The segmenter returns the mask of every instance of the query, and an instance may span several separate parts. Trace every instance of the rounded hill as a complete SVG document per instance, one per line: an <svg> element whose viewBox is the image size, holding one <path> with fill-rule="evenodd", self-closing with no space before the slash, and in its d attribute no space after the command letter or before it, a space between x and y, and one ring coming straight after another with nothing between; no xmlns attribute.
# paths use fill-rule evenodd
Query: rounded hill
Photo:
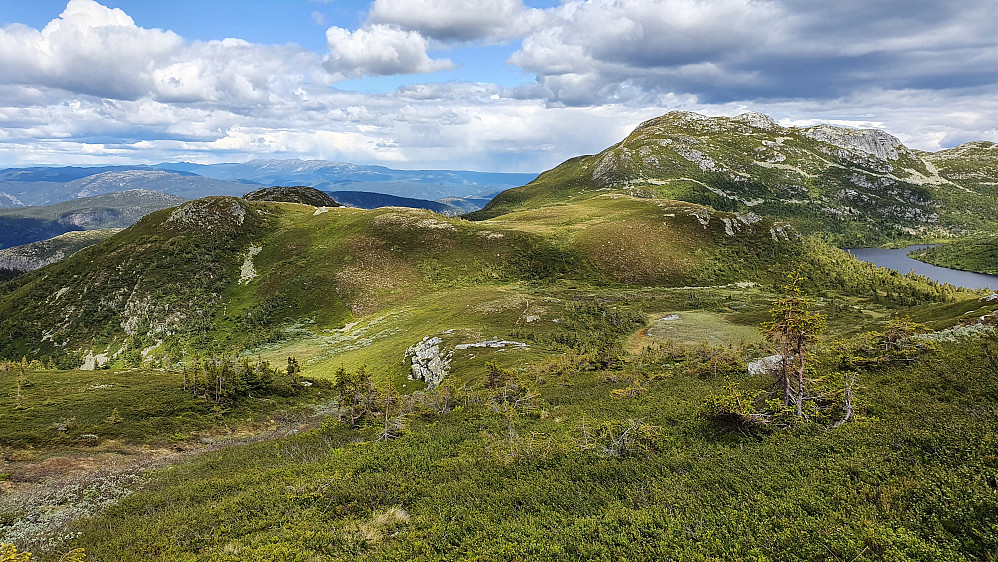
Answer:
<svg viewBox="0 0 998 562"><path fill-rule="evenodd" d="M275 186L255 190L244 195L244 199L252 201L281 202L304 204L319 207L337 207L341 205L328 194L313 187L301 186Z"/></svg>

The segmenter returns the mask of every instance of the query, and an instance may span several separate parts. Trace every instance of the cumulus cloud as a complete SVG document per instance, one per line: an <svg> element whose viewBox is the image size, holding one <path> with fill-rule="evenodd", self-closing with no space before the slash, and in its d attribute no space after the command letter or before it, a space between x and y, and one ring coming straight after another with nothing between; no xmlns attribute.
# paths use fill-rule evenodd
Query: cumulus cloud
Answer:
<svg viewBox="0 0 998 562"><path fill-rule="evenodd" d="M17 23L0 28L0 67L4 68L0 81L7 83L41 85L112 98L134 99L147 93L152 72L156 65L165 63L183 44L183 40L173 32L138 28L129 16L119 9L109 9L91 0L71 0L62 14L39 31Z"/></svg>
<svg viewBox="0 0 998 562"><path fill-rule="evenodd" d="M448 59L432 59L427 55L428 41L417 32L388 25L374 24L352 32L335 26L327 29L326 38L331 52L324 58L324 67L337 79L359 77L365 75L385 75L426 73L453 68L453 63Z"/></svg>
<svg viewBox="0 0 998 562"><path fill-rule="evenodd" d="M545 23L530 32L508 62L535 74L552 100L577 106L613 102L627 92L653 94L676 92L697 94L703 102L809 97L832 99L871 87L945 89L998 84L998 41L992 31L998 23L998 12L990 2L959 0L943 3L926 0L812 2L808 0L720 0L708 3L692 0L571 0L544 12Z"/></svg>
<svg viewBox="0 0 998 562"><path fill-rule="evenodd" d="M526 8L520 0L479 0L473 3L462 0L375 0L370 8L369 21L376 24L387 24L417 31L424 36L443 41L502 40L520 36L541 22L541 10Z"/></svg>
<svg viewBox="0 0 998 562"><path fill-rule="evenodd" d="M173 32L139 27L121 9L110 9L92 0L70 0L62 14L39 30L16 24L0 28L0 83L56 88L75 93L120 100L134 100L146 97L162 101L183 103L208 102L236 105L262 103L277 91L302 80L309 67L317 62L317 57L296 46L262 46L235 39L204 42L188 42Z"/></svg>

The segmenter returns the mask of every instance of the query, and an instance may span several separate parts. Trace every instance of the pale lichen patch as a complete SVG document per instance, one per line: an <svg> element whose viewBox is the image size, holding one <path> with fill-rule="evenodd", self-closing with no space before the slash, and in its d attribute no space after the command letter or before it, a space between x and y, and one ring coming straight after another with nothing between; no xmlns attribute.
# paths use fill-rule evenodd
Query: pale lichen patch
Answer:
<svg viewBox="0 0 998 562"><path fill-rule="evenodd" d="M262 247L260 246L251 245L247 252L243 263L241 266L239 284L247 284L258 276L257 272L254 265L253 258L262 251Z"/></svg>

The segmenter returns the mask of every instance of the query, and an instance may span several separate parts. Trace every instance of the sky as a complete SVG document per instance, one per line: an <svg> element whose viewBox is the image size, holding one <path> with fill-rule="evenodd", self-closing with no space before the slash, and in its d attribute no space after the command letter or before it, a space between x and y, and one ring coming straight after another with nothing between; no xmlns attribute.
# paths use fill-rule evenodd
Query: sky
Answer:
<svg viewBox="0 0 998 562"><path fill-rule="evenodd" d="M998 141L998 0L496 0L63 0L0 0L0 166L134 164L183 161L210 163L269 158L322 159L399 168L539 172L579 154L593 154L621 140L640 122L676 109L723 116L749 111L765 112L784 125L834 124L885 129L912 148L933 151L978 139Z"/></svg>

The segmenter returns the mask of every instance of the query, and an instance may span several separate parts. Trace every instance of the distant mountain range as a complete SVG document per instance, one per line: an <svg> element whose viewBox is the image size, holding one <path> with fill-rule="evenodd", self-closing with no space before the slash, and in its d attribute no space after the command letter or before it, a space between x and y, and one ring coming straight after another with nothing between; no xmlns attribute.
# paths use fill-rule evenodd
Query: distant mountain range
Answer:
<svg viewBox="0 0 998 562"><path fill-rule="evenodd" d="M365 209L372 209L391 206L424 209L436 212L443 215L455 216L481 209L490 201L492 195L484 197L449 197L435 201L362 191L326 191L336 201L347 206Z"/></svg>
<svg viewBox="0 0 998 562"><path fill-rule="evenodd" d="M66 168L33 168L0 170L0 207L37 206L49 205L77 199L136 189L173 194L186 199L197 198L209 195L228 195L239 196L254 188L243 182L220 180L183 172L168 171L147 167L117 167L81 168L70 167Z"/></svg>
<svg viewBox="0 0 998 562"><path fill-rule="evenodd" d="M134 189L165 192L190 199L211 195L240 196L256 188L278 185L302 185L326 191L363 191L431 201L443 198L477 198L527 183L534 178L534 174L436 170L396 170L380 166L366 166L317 160L260 160L246 163L203 165L188 163L167 163L150 166L42 167L0 169L0 208L47 205L75 199Z"/></svg>
<svg viewBox="0 0 998 562"><path fill-rule="evenodd" d="M460 197L479 196L526 184L535 178L536 174L438 170L397 170L380 166L367 166L318 160L293 160L260 160L239 164L225 164L203 165L187 163L161 164L156 167L166 170L190 173L219 180L251 182L267 185L303 185L327 191L358 191L375 192L404 197L432 200L448 197Z"/></svg>
<svg viewBox="0 0 998 562"><path fill-rule="evenodd" d="M66 258L84 248L106 240L121 230L118 228L92 230L72 231L44 240L34 242L24 245L4 249L0 249L0 270L7 270L13 273L31 271Z"/></svg>
<svg viewBox="0 0 998 562"><path fill-rule="evenodd" d="M0 249L23 245L51 238L72 231L125 228L150 212L178 205L187 198L155 191L141 190L129 190L68 201L46 206L35 206L0 209Z"/></svg>

